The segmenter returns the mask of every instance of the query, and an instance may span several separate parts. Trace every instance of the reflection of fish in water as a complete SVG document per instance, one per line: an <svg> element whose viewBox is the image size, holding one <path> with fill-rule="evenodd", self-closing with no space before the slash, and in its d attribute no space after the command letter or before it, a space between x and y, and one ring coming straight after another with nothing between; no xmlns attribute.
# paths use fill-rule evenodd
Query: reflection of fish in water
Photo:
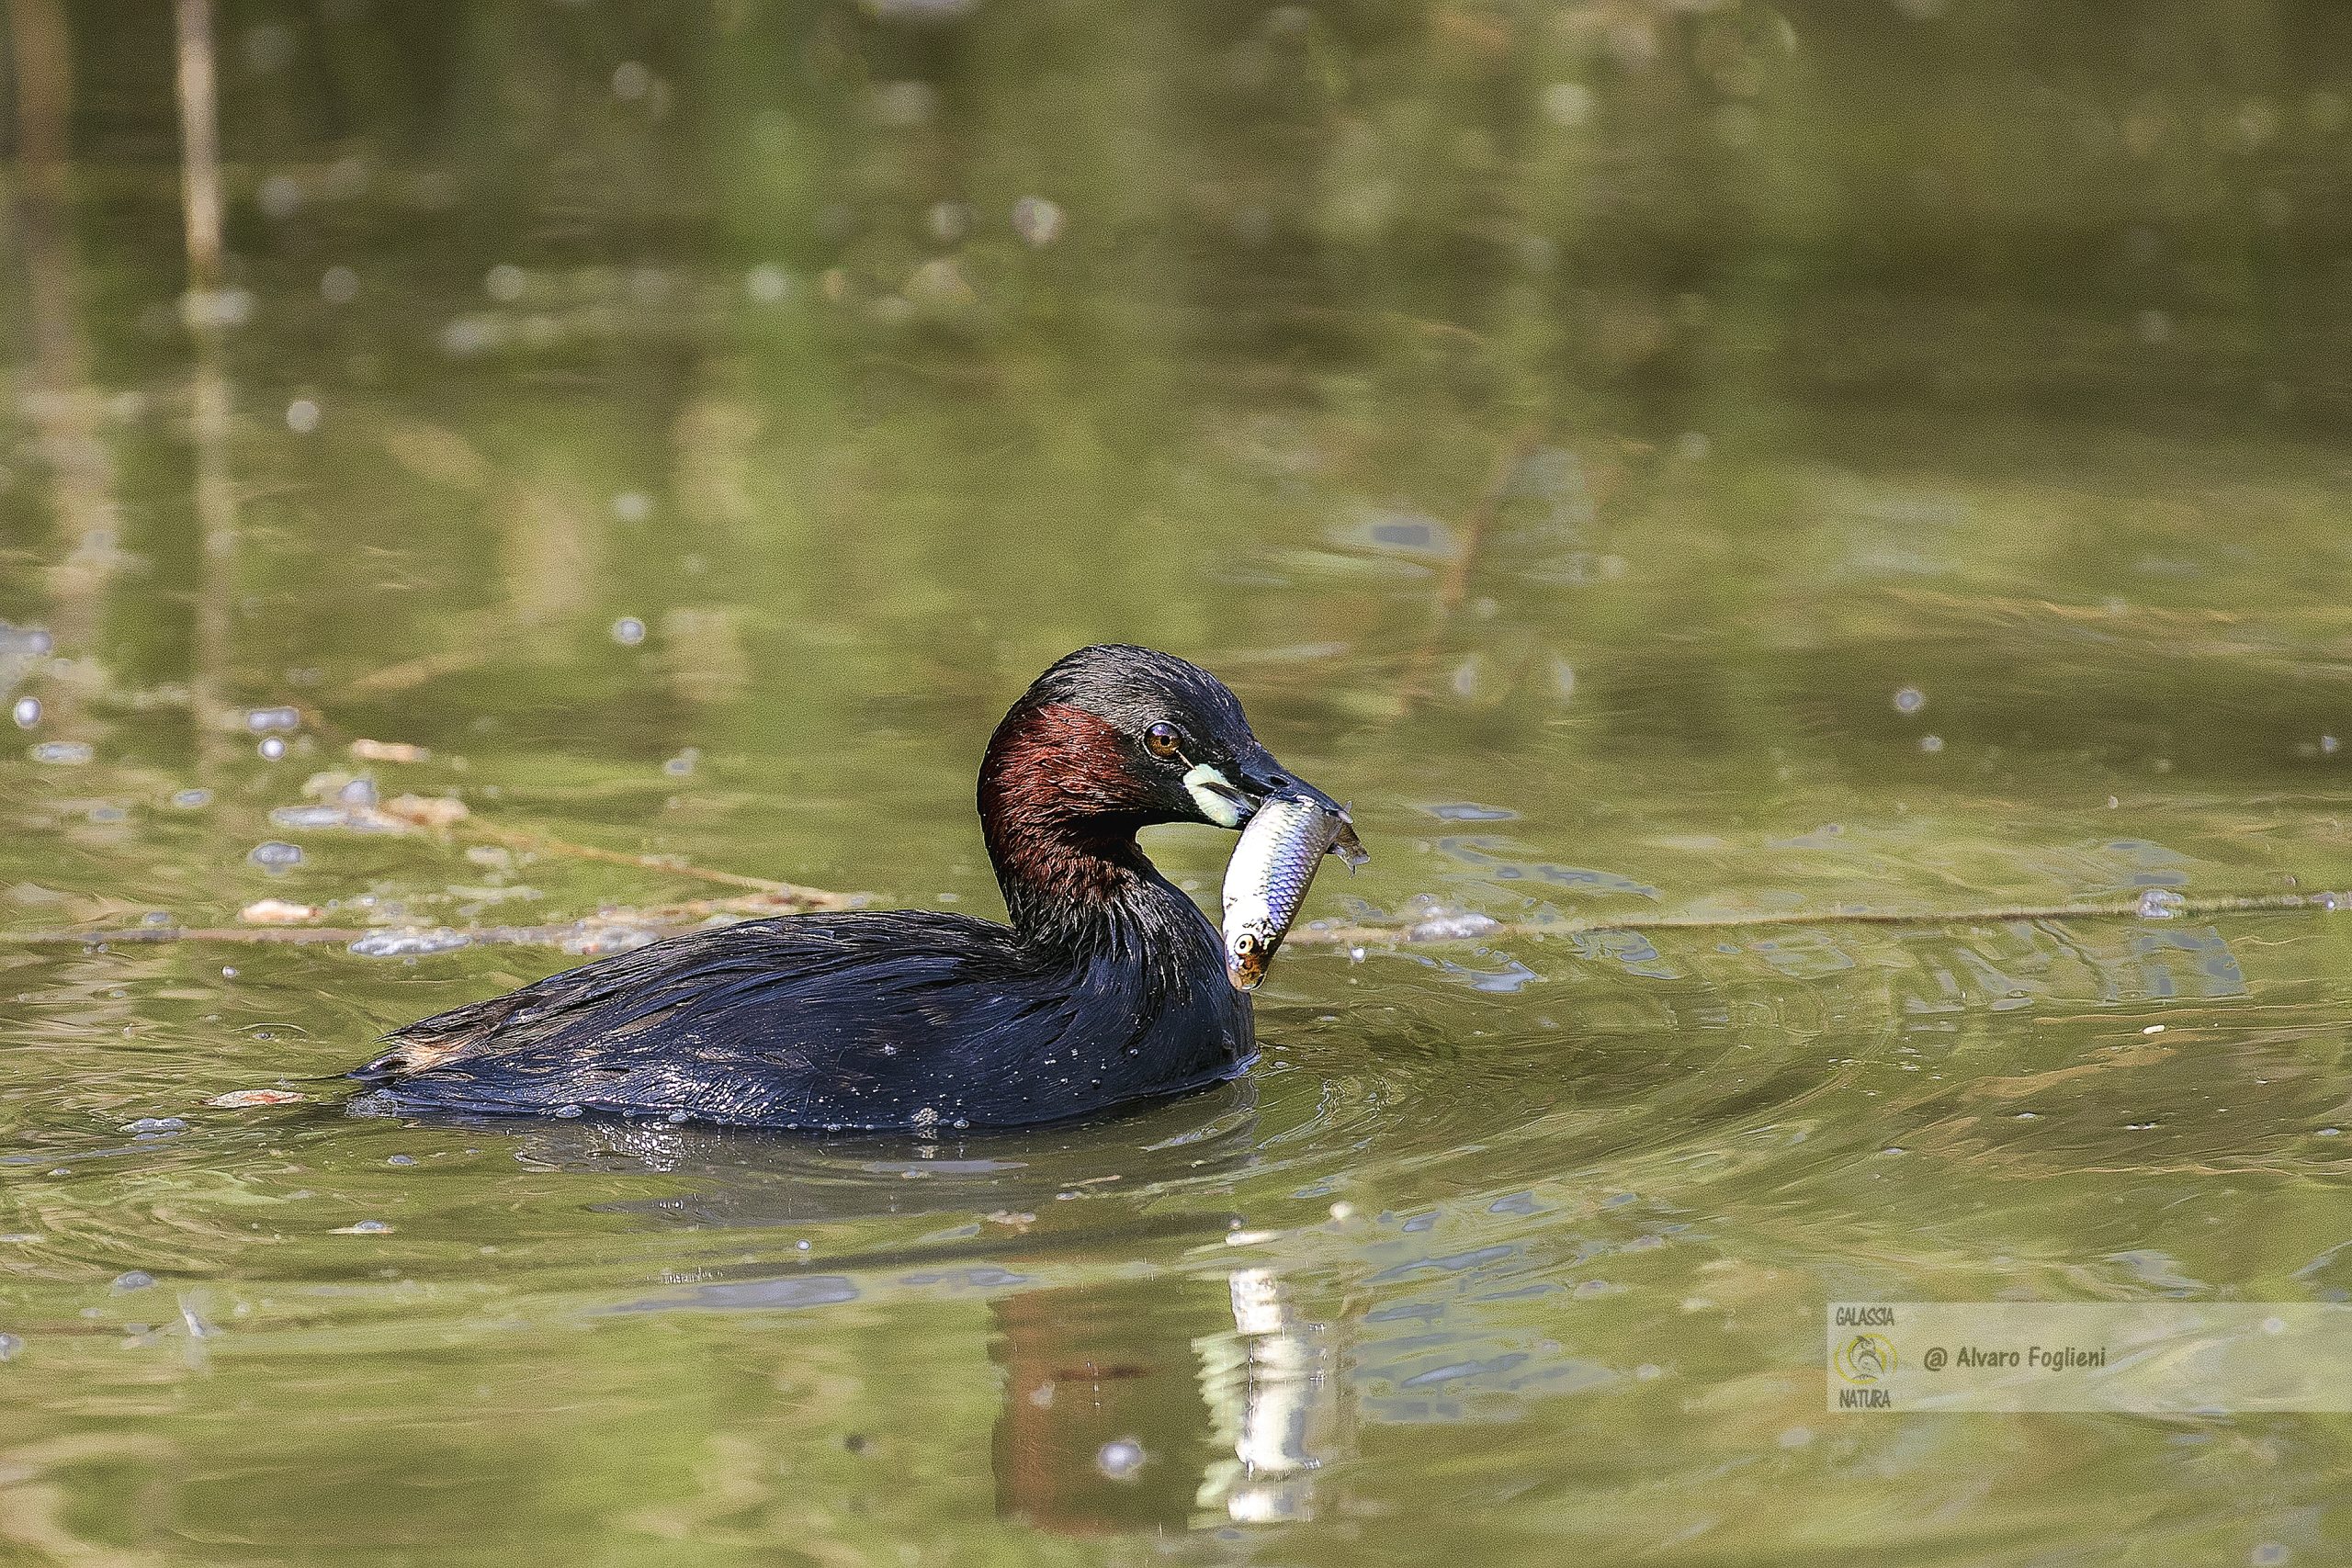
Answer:
<svg viewBox="0 0 2352 1568"><path fill-rule="evenodd" d="M1346 812L1321 799L1299 794L1269 797L1250 818L1228 864L1222 891L1227 975L1235 987L1249 991L1260 983L1301 907L1324 854L1336 853L1353 869L1368 859Z"/></svg>

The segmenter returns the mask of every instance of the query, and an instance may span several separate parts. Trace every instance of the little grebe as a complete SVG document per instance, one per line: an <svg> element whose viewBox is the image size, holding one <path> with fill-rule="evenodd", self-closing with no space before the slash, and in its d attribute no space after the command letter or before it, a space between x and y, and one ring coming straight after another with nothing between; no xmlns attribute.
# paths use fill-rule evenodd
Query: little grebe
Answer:
<svg viewBox="0 0 2352 1568"><path fill-rule="evenodd" d="M1073 1118L1132 1100L1192 1089L1238 1075L1255 1056L1251 998L1227 981L1222 938L1193 901L1156 871L1134 837L1144 825L1184 820L1237 829L1271 793L1329 800L1284 771L1253 736L1238 702L1221 682L1188 661L1142 648L1105 644L1075 651L1041 674L998 726L986 750L977 792L983 835L1012 923L927 911L818 913L763 919L670 938L407 1026L388 1036L392 1047L353 1075L379 1085L381 1108L481 1113L667 1115L671 1120L829 1131L887 1131L1018 1126Z"/></svg>

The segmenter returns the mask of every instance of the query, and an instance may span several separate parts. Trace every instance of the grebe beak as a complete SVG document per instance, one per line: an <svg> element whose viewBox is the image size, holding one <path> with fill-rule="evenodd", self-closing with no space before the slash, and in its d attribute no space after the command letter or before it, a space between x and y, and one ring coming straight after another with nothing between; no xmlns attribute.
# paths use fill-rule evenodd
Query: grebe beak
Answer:
<svg viewBox="0 0 2352 1568"><path fill-rule="evenodd" d="M1221 769L1200 765L1182 777L1186 788L1204 817L1224 828L1238 828L1250 818L1272 795L1297 795L1345 818L1349 809L1261 751L1234 770L1242 776L1237 784Z"/></svg>

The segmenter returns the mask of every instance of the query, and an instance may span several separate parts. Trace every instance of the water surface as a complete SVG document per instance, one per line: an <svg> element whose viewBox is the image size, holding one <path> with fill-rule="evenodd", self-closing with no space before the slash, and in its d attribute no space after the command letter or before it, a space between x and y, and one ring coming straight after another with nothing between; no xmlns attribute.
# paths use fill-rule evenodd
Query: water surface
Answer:
<svg viewBox="0 0 2352 1568"><path fill-rule="evenodd" d="M2352 1287L2344 917L2298 899L2352 886L2343 815L2351 721L2345 19L2285 4L2118 24L2097 5L1182 7L228 5L220 29L230 263L189 331L167 39L20 0L0 322L0 692L17 711L0 775L0 1554L27 1562L2332 1562L2352 1549L2343 1419L1826 1415L1820 1318L1830 1299L2341 1300ZM995 914L969 804L978 752L1004 705L1053 656L1109 637L1169 648L1220 671L1284 761L1354 805L1373 864L1318 885L1312 915L1395 932L1440 919L1464 936L1295 945L1261 994L1261 1065L1228 1089L1101 1124L962 1141L809 1141L583 1122L458 1125L346 1116L339 1077L388 1028L753 895L699 870ZM1209 899L1228 839L1168 828L1150 850ZM359 942L259 942L240 912L269 897ZM406 795L466 807L436 829L352 810Z"/></svg>

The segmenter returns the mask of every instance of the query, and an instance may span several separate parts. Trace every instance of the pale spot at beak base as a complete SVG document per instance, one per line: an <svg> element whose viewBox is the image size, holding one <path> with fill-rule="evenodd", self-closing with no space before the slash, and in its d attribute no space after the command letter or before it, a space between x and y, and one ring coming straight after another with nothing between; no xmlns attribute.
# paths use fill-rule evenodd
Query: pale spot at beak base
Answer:
<svg viewBox="0 0 2352 1568"><path fill-rule="evenodd" d="M1242 813L1230 797L1236 792L1221 770L1204 763L1193 766L1183 776L1182 782L1200 812L1214 824L1227 828L1237 828L1242 820Z"/></svg>

